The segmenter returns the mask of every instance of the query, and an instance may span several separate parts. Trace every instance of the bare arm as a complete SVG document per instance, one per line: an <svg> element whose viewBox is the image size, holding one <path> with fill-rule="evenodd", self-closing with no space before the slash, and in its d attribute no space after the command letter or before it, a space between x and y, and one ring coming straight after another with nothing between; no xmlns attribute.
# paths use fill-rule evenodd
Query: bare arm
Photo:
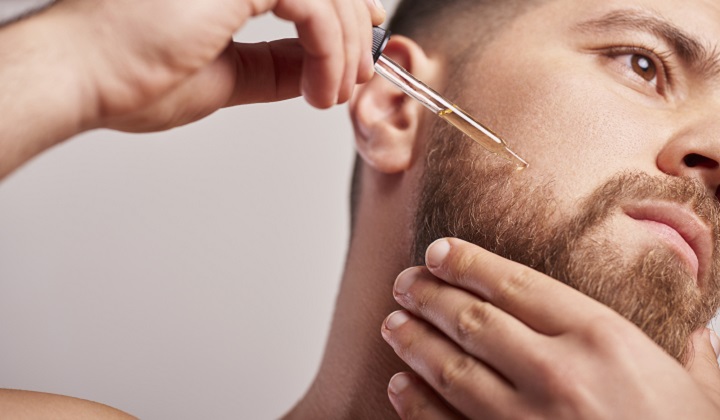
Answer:
<svg viewBox="0 0 720 420"><path fill-rule="evenodd" d="M18 420L52 419L61 420L79 420L92 419L115 420L126 420L137 419L135 417L105 405L85 400L51 394L16 390L0 390L0 417Z"/></svg>
<svg viewBox="0 0 720 420"><path fill-rule="evenodd" d="M87 95L87 87L83 86L82 75L70 59L69 40L58 27L52 16L41 15L0 28L0 109L0 180L27 160L48 148L86 129L82 107Z"/></svg>

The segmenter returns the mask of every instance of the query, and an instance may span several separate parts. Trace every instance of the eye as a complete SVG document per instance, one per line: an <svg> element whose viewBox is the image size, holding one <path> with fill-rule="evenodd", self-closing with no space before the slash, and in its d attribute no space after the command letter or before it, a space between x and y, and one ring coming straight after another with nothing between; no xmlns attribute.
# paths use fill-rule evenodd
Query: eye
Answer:
<svg viewBox="0 0 720 420"><path fill-rule="evenodd" d="M675 69L677 64L672 50L663 48L638 46L631 43L628 45L619 45L601 49L601 55L602 63L618 77L618 81L630 88L647 95L669 99L675 83Z"/></svg>
<svg viewBox="0 0 720 420"><path fill-rule="evenodd" d="M664 93L670 81L670 66L666 65L666 57L661 53L656 53L650 50L644 48L634 47L611 48L609 56L616 64L616 68L638 83L653 86L660 93Z"/></svg>
<svg viewBox="0 0 720 420"><path fill-rule="evenodd" d="M630 56L630 65L633 71L647 81L652 82L657 76L657 69L655 65L651 59L645 56L638 54L634 54Z"/></svg>

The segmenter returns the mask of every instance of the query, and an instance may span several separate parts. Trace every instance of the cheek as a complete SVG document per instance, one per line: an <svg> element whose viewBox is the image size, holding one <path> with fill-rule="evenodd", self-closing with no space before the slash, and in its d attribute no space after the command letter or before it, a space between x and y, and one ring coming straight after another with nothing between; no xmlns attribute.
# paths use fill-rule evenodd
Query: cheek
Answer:
<svg viewBox="0 0 720 420"><path fill-rule="evenodd" d="M473 109L479 109L479 118L502 136L516 152L531 164L526 174L545 181L552 180L560 201L575 202L588 194L605 180L619 172L628 170L654 172L656 158L647 148L650 131L640 128L643 117L638 106L627 106L627 102L600 80L589 76L590 72L573 72L563 68L555 61L547 68L537 65L537 59L534 64L506 66L502 63L484 75L482 86L503 86L503 90L485 87L471 97Z"/></svg>

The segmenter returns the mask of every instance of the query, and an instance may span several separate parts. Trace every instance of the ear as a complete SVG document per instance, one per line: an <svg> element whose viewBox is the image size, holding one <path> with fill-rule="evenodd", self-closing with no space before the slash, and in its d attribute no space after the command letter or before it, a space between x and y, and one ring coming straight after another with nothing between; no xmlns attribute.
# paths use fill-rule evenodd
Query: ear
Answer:
<svg viewBox="0 0 720 420"><path fill-rule="evenodd" d="M408 170L411 166L418 135L418 129L423 114L428 112L422 105L407 96L394 85L379 75L375 75L371 81L356 88L355 93L350 103L350 111L355 131L356 145L359 154L367 165L381 173L394 174ZM420 46L408 38L398 35L392 37L384 50L384 54L421 80L426 81L436 79L438 66L427 57Z"/></svg>

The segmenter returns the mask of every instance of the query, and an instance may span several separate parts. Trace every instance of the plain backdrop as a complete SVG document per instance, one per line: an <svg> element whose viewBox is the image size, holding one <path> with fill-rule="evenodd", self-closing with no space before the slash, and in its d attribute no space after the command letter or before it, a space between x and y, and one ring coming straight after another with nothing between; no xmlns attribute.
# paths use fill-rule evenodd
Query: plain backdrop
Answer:
<svg viewBox="0 0 720 420"><path fill-rule="evenodd" d="M279 417L302 396L319 366L344 260L348 235L348 192L353 156L353 137L346 106L319 112L298 99L277 104L246 106L219 112L200 122L164 133L137 136L101 130L82 135L40 156L0 184L0 387L52 392L103 402L146 419L266 419ZM295 36L294 26L268 15L251 21L235 36L238 41L251 42ZM0 0L0 16L7 16L44 1ZM63 63L48 63L49 70Z"/></svg>
<svg viewBox="0 0 720 420"><path fill-rule="evenodd" d="M147 135L130 135L98 130L69 141L39 157L0 184L0 387L25 389L71 395L115 406L145 419L266 419L279 417L301 397L320 363L348 240L348 191L353 156L352 131L345 106L319 112L298 99L278 104L247 106L218 112L204 121L167 132ZM269 16L251 21L235 38L247 43L296 35L293 26ZM0 0L0 16L8 16L44 0Z"/></svg>

